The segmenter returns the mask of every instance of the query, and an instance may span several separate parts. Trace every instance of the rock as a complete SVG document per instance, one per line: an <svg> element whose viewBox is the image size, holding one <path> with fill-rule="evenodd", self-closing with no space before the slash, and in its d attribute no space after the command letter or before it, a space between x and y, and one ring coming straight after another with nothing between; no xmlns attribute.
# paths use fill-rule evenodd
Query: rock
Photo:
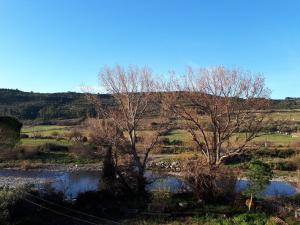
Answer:
<svg viewBox="0 0 300 225"><path fill-rule="evenodd" d="M181 168L180 167L176 167L178 168L175 168L175 172L181 172Z"/></svg>
<svg viewBox="0 0 300 225"><path fill-rule="evenodd" d="M295 212L295 219L298 221L300 221L300 208L298 209L296 209Z"/></svg>
<svg viewBox="0 0 300 225"><path fill-rule="evenodd" d="M179 202L178 205L182 208L187 208L188 204L187 202Z"/></svg>

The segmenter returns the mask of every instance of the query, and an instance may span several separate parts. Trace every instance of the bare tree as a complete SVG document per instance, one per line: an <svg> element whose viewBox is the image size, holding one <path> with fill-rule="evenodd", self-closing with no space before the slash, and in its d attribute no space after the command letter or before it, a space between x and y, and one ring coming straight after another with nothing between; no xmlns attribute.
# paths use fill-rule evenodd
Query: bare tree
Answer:
<svg viewBox="0 0 300 225"><path fill-rule="evenodd" d="M126 147L128 142L124 135L122 131L118 129L113 122L109 119L92 118L88 118L84 123L89 138L89 142L95 144L98 150L102 155L104 159L103 161L102 178L103 183L102 188L113 191L116 189L112 187L118 187L118 183L116 178L118 177L123 187L127 188L127 190L131 191L130 185L128 183L122 172L122 165L126 159L125 160L127 152Z"/></svg>
<svg viewBox="0 0 300 225"><path fill-rule="evenodd" d="M210 169L215 169L228 157L244 152L248 143L259 135L261 131L265 117L264 110L268 109L269 101L269 90L265 87L264 78L260 75L255 75L235 68L229 69L220 66L215 68L195 70L189 68L187 73L182 79L173 77L169 83L163 88L168 92L164 96L164 104L166 108L172 112L174 116L183 121L184 127L192 137L198 148L205 157Z"/></svg>
<svg viewBox="0 0 300 225"><path fill-rule="evenodd" d="M89 95L89 99L96 105L98 105L98 114L105 118L110 120L118 130L123 132L129 143L128 147L131 160L137 172L137 186L138 191L144 191L145 185L145 180L144 175L150 151L153 150L158 141L158 138L162 130L163 126L158 126L158 128L150 134L144 135L141 130L142 119L148 116L152 116L155 103L159 102L160 94L156 92L156 86L150 70L146 67L141 68L133 67L126 69L119 66L112 68L106 67L101 71L99 76L100 82L106 92L112 95L114 102L112 106L106 106L103 102L99 102L99 98L96 99L94 95ZM161 118L156 121L160 124L163 124Z"/></svg>

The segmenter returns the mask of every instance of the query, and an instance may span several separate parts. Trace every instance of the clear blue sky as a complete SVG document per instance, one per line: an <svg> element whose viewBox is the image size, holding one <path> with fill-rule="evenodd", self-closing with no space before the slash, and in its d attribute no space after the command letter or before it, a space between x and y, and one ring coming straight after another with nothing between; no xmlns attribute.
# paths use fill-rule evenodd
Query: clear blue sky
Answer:
<svg viewBox="0 0 300 225"><path fill-rule="evenodd" d="M227 66L238 66L253 72L262 72L266 78L267 86L273 91L272 98L282 98L288 96L300 97L300 0L294 0L143 0L15 0L0 0L0 87L18 89L28 91L50 92L65 91L80 91L81 84L97 86L97 74L104 65L113 65L117 63L123 65L147 65L160 75L172 69L181 73L188 66L213 66L221 64Z"/></svg>

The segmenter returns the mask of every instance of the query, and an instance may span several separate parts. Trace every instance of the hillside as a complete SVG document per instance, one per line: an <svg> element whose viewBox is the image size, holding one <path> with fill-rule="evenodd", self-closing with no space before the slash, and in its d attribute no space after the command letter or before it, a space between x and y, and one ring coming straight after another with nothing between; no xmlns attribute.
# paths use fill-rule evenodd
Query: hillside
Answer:
<svg viewBox="0 0 300 225"><path fill-rule="evenodd" d="M82 93L69 92L63 93L41 93L25 92L17 90L5 89L0 89L0 116L13 116L23 121L34 121L40 123L56 123L61 120L68 121L77 121L85 117L89 113L93 113L93 107L86 100ZM272 109L282 110L300 109L300 98L287 98L283 100L272 100ZM105 94L103 94L98 97L108 105L112 103L112 96Z"/></svg>
<svg viewBox="0 0 300 225"><path fill-rule="evenodd" d="M42 93L24 92L17 90L4 89L0 89L0 116L13 116L23 121L32 121L34 120L40 123L49 123L50 121L61 120L67 120L71 121L80 119L84 117L89 113L93 112L93 108L86 100L83 94L79 93L70 92L62 93L52 93L54 94ZM109 104L112 99L109 95L98 95L101 99Z"/></svg>

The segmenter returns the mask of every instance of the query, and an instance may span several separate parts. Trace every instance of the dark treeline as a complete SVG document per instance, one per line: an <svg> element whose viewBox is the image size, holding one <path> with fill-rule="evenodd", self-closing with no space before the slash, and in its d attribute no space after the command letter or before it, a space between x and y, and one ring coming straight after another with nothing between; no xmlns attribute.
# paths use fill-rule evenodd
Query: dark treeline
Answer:
<svg viewBox="0 0 300 225"><path fill-rule="evenodd" d="M24 92L17 90L4 89L0 89L0 116L12 116L24 121L28 120L31 121L35 120L41 122L49 123L50 121L61 120L74 120L84 118L87 114L91 114L95 113L93 108L91 104L86 100L84 94L80 93L69 92L63 93L42 93ZM108 105L113 104L111 96L102 94L98 97Z"/></svg>
<svg viewBox="0 0 300 225"><path fill-rule="evenodd" d="M55 123L55 120L76 120L84 118L86 115L95 113L92 106L85 98L84 94L72 92L60 93L43 93L25 92L17 90L7 89L0 89L0 116L13 116L23 121L33 121L33 120L46 123L50 122ZM300 98L287 98L283 100L272 100L272 108L281 110L298 109L300 108ZM113 104L113 98L107 94L99 94L100 100L109 106Z"/></svg>

